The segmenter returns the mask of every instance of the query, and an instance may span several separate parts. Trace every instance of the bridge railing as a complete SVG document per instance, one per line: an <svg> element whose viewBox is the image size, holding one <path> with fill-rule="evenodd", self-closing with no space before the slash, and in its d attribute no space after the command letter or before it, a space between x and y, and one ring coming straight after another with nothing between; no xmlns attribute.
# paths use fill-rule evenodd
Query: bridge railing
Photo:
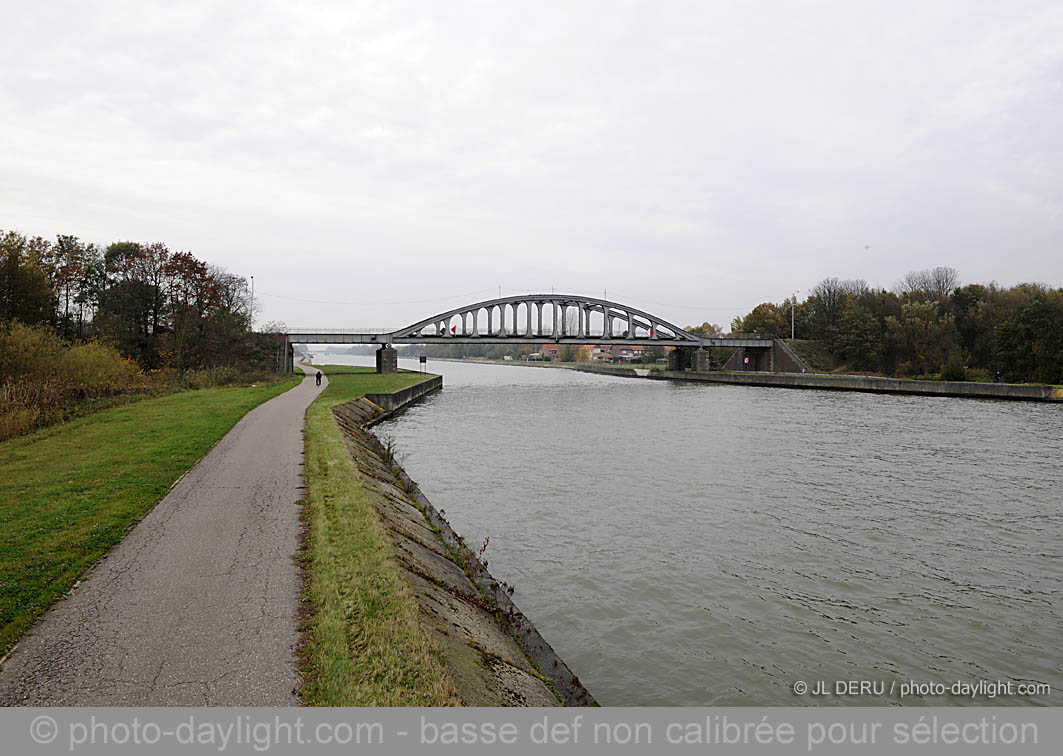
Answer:
<svg viewBox="0 0 1063 756"><path fill-rule="evenodd" d="M387 334L393 332L398 329L389 329L376 327L374 328L289 328L287 333L293 335L313 334L336 335L361 334Z"/></svg>

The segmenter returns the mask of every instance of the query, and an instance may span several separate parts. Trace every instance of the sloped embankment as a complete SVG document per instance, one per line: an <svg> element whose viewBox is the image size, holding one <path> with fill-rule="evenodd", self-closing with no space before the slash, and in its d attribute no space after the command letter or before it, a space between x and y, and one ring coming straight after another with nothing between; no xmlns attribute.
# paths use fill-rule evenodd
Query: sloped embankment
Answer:
<svg viewBox="0 0 1063 756"><path fill-rule="evenodd" d="M476 557L394 460L392 451L384 447L367 429L428 390L416 385L408 398L375 396L388 410L364 397L331 408L364 483L367 496L378 513L393 544L398 564L416 599L421 626L435 644L465 706L507 706L595 705L593 698L512 602L505 587L492 578Z"/></svg>

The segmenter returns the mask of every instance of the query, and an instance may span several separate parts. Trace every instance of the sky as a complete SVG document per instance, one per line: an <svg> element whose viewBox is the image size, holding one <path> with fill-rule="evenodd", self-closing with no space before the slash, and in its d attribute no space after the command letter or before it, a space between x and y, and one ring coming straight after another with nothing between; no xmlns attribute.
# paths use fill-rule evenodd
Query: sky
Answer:
<svg viewBox="0 0 1063 756"><path fill-rule="evenodd" d="M1063 284L1063 4L1052 0L697 2L668 1L284 2L1 1L6 26L0 60L0 228L49 237L68 232L91 242L158 241L255 280L258 323L281 320L291 327L397 328L458 306L502 295L550 291L610 298L678 324L729 323L761 302L804 296L822 277L856 278L890 289L905 272L941 265L956 267L963 282Z"/></svg>

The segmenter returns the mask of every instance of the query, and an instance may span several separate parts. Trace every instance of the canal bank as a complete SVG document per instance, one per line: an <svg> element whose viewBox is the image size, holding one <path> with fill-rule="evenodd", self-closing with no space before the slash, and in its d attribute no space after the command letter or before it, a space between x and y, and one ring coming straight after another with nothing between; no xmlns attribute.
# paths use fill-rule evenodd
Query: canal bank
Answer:
<svg viewBox="0 0 1063 756"><path fill-rule="evenodd" d="M864 392L869 393L1048 402L1063 402L1063 387L1043 384L1012 384L905 379L871 376L815 373L775 373L751 371L722 371L704 372L663 370L658 366L628 366L569 363L433 358L438 361L447 362L561 369L612 376L729 384L751 386Z"/></svg>
<svg viewBox="0 0 1063 756"><path fill-rule="evenodd" d="M468 547L397 463L395 447L371 434L368 429L443 387L441 377L404 373L393 379L414 383L395 391L373 392L352 399L339 392L339 401L325 399L308 420L308 550L309 630L304 652L307 702L328 705L436 705L517 706L594 705L593 698L511 600L506 585L491 578L482 551ZM364 373L354 378L366 387L385 377ZM383 624L376 609L383 603L388 618ZM362 563L364 553L371 556L369 569ZM331 374L331 381L344 381L344 375ZM321 459L327 445L331 459Z"/></svg>
<svg viewBox="0 0 1063 756"><path fill-rule="evenodd" d="M1063 402L1063 387L1032 384L1010 384L902 379L871 376L783 373L748 372L703 372L655 370L637 368L588 365L567 366L578 371L629 377L784 388L809 389L964 398L997 399L1027 401Z"/></svg>

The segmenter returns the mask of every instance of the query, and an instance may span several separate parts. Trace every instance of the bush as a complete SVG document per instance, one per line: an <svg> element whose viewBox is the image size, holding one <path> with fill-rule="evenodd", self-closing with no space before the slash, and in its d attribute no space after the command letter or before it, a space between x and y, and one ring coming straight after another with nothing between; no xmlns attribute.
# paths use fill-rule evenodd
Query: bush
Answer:
<svg viewBox="0 0 1063 756"><path fill-rule="evenodd" d="M146 395L159 395L182 390L276 381L280 375L264 370L246 372L232 365L179 372L172 369L141 371L132 360L123 358L113 346L94 342L71 345L65 342L49 327L11 323L0 327L0 440L65 420L73 416Z"/></svg>
<svg viewBox="0 0 1063 756"><path fill-rule="evenodd" d="M947 359L942 368L941 373L941 379L945 381L959 381L961 382L966 380L966 372L961 357L954 353Z"/></svg>
<svg viewBox="0 0 1063 756"><path fill-rule="evenodd" d="M45 326L28 326L15 322L0 329L0 380L36 381L51 380L82 387L90 391L109 391L130 389L141 384L140 373L135 363L122 357L113 347L97 343L87 343L72 346L63 341L53 330Z"/></svg>
<svg viewBox="0 0 1063 756"><path fill-rule="evenodd" d="M0 439L27 432L61 420L75 412L77 407L93 400L134 392L147 392L149 385L134 363L121 357L114 348L96 342L71 346L63 341L48 327L10 323L0 329Z"/></svg>

